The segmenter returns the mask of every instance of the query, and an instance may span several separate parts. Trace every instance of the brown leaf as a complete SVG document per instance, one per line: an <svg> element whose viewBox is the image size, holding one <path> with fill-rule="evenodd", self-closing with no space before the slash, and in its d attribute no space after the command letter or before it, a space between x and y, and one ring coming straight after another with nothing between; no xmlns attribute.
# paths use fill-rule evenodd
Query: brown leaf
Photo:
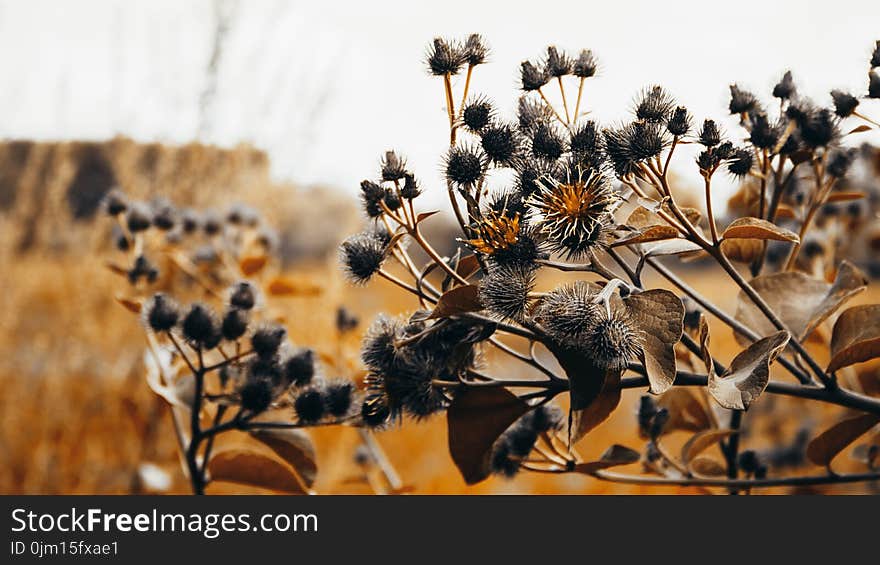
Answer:
<svg viewBox="0 0 880 565"><path fill-rule="evenodd" d="M831 192L825 201L829 203L834 202L843 202L857 200L867 197L864 192Z"/></svg>
<svg viewBox="0 0 880 565"><path fill-rule="evenodd" d="M855 306L844 311L837 320L834 326L831 342L831 359L827 371L832 372L853 364L880 357L880 304Z"/></svg>
<svg viewBox="0 0 880 565"><path fill-rule="evenodd" d="M651 202L649 203L642 203L634 209L626 220L625 224L635 229L640 230L653 226L662 226L667 224L656 212L660 207L660 202Z"/></svg>
<svg viewBox="0 0 880 565"><path fill-rule="evenodd" d="M808 459L816 465L828 466L837 454L877 424L880 420L880 416L872 414L862 414L857 416L848 418L837 423L809 442L806 452Z"/></svg>
<svg viewBox="0 0 880 565"><path fill-rule="evenodd" d="M448 435L449 450L453 460L467 484L475 484L488 477L492 447L500 435L521 416L528 411L528 405L506 389L498 387L469 387L457 391L447 413Z"/></svg>
<svg viewBox="0 0 880 565"><path fill-rule="evenodd" d="M694 474L706 477L720 477L726 475L726 468L719 462L713 458L705 456L700 456L691 461L688 467Z"/></svg>
<svg viewBox="0 0 880 565"><path fill-rule="evenodd" d="M798 235L791 231L780 227L768 221L752 217L744 217L736 220L730 224L728 226L721 235L722 239L726 240L733 239L749 239L768 240L786 241L798 243L799 239Z"/></svg>
<svg viewBox="0 0 880 565"><path fill-rule="evenodd" d="M107 269L111 272L120 276L128 277L128 271L127 269L109 261L104 264Z"/></svg>
<svg viewBox="0 0 880 565"><path fill-rule="evenodd" d="M673 292L662 289L653 289L628 296L624 301L632 319L642 333L643 346L640 352L650 384L650 392L660 394L669 389L675 380L676 368L674 345L682 338L685 309L680 299Z"/></svg>
<svg viewBox="0 0 880 565"><path fill-rule="evenodd" d="M256 256L247 256L242 258L239 263L239 267L243 275L247 276L251 276L259 272L266 266L268 259L267 255L260 255Z"/></svg>
<svg viewBox="0 0 880 565"><path fill-rule="evenodd" d="M296 470L306 486L310 488L314 483L317 472L316 455L314 446L309 436L302 429L266 429L251 432L251 436L266 445Z"/></svg>
<svg viewBox="0 0 880 565"><path fill-rule="evenodd" d="M755 342L735 357L724 374L719 377L709 376L708 386L709 392L716 401L725 408L743 410L748 409L749 405L761 395L769 381L770 372L769 368L771 364L782 351L790 339L790 334L784 330L770 336Z"/></svg>
<svg viewBox="0 0 880 565"><path fill-rule="evenodd" d="M583 408L571 410L571 418L570 441L572 445L578 441L608 418L614 411L620 403L621 395L620 383L621 371L606 371L605 377L602 382L602 386L594 400ZM576 396L572 390L572 399Z"/></svg>
<svg viewBox="0 0 880 565"><path fill-rule="evenodd" d="M761 276L750 281L751 286L766 302L798 339L802 341L819 325L824 321L849 299L866 288L867 280L864 274L847 261L842 261L833 285L800 272L784 272ZM775 327L741 290L739 294L736 319L763 337L777 332ZM749 341L737 333L737 340L745 346Z"/></svg>
<svg viewBox="0 0 880 565"><path fill-rule="evenodd" d="M482 310L482 306L479 299L479 285L463 285L451 289L441 295L439 300L428 319L432 319L443 318L470 312Z"/></svg>
<svg viewBox="0 0 880 565"><path fill-rule="evenodd" d="M126 297L116 296L116 301L132 313L139 314L142 308L142 304L140 300Z"/></svg>
<svg viewBox="0 0 880 565"><path fill-rule="evenodd" d="M866 124L863 124L856 127L847 133L847 135L852 134L858 133L865 132L869 131L873 129L872 127Z"/></svg>
<svg viewBox="0 0 880 565"><path fill-rule="evenodd" d="M284 464L258 452L241 449L229 449L217 453L209 460L208 465L211 480L230 482L263 488L291 494L305 494L306 490L291 470Z"/></svg>
<svg viewBox="0 0 880 565"><path fill-rule="evenodd" d="M699 335L701 355L707 374L711 378L715 376L715 368L710 349L710 337L709 326L707 321L705 315L701 314L699 324Z"/></svg>
<svg viewBox="0 0 880 565"><path fill-rule="evenodd" d="M430 217L438 213L440 211L438 210L432 210L434 211L423 212L418 214L416 218L416 224L419 224Z"/></svg>
<svg viewBox="0 0 880 565"><path fill-rule="evenodd" d="M730 436L738 433L738 430L723 429L712 429L699 432L692 436L683 446L681 450L681 460L687 465L701 453L713 445Z"/></svg>
<svg viewBox="0 0 880 565"><path fill-rule="evenodd" d="M712 422L707 409L692 390L686 387L674 387L662 395L657 405L668 410L670 418L664 428L664 432L679 430L692 431L696 432L712 428Z"/></svg>
<svg viewBox="0 0 880 565"><path fill-rule="evenodd" d="M267 294L274 296L296 296L307 297L319 296L323 291L322 287L307 281L300 281L285 277L276 277L270 281L267 287Z"/></svg>
<svg viewBox="0 0 880 565"><path fill-rule="evenodd" d="M741 263L751 263L760 255L763 249L763 243L757 239L730 239L721 241L720 246L722 252L729 260Z"/></svg>
<svg viewBox="0 0 880 565"><path fill-rule="evenodd" d="M654 225L646 227L627 237L618 240L612 243L612 247L657 241L670 239L678 237L678 230L672 226L666 225Z"/></svg>
<svg viewBox="0 0 880 565"><path fill-rule="evenodd" d="M479 270L480 268L479 262L476 255L468 255L468 256L461 258L456 265L456 272L463 278L467 279Z"/></svg>
<svg viewBox="0 0 880 565"><path fill-rule="evenodd" d="M600 470L618 466L631 464L639 461L641 457L639 452L625 446L617 444L613 444L601 455L599 460L591 462L580 463L575 466L574 472L591 475Z"/></svg>

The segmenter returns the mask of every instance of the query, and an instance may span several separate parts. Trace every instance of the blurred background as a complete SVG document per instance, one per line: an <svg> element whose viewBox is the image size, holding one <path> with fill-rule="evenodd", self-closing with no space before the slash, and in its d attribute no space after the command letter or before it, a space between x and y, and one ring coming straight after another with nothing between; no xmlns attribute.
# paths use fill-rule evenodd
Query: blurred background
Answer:
<svg viewBox="0 0 880 565"><path fill-rule="evenodd" d="M366 325L378 311L409 312L416 305L378 283L370 290L352 289L336 274L335 247L360 222L355 198L360 180L376 176L380 157L389 148L403 153L426 190L422 205L444 205L440 165L448 134L442 82L426 73L423 54L432 37L482 33L492 48L491 62L476 72L471 91L489 95L510 118L515 114L519 61L539 58L549 43L571 51L592 48L600 64L599 79L588 82L584 104L603 125L624 119L638 90L661 83L699 120L711 116L737 132L737 119L727 116L728 86L735 81L769 99L769 90L790 69L800 92L828 105L832 87L861 93L867 88L866 62L880 33L880 3L869 1L741 1L721 6L698 1L593 3L562 0L552 3L447 1L428 6L405 1L303 2L290 0L2 1L0 7L0 272L4 273L0 310L0 458L7 468L0 476L0 492L184 492L169 427L141 376L143 335L136 321L113 300L118 281L102 266L109 228L96 218L103 194L116 185L141 200L163 195L182 205L222 207L238 200L267 211L268 220L278 228L284 268L325 289L319 298L290 298L292 338L334 353L334 311L348 305ZM416 492L634 492L636 487L613 487L583 478L524 477L466 488L448 460L442 417L379 438ZM319 457L330 470L318 486L329 492L353 492L348 462L356 437L344 431L319 433ZM582 450L589 455L634 433L634 395ZM718 293L721 305L733 310L733 293L720 292L713 274L698 276L697 289ZM159 468L169 484L144 487L143 462ZM859 135L852 145L880 142L877 129ZM718 345L736 351L732 336L718 328ZM719 200L736 189L727 178ZM305 203L323 214L302 214ZM357 339L346 344L356 357ZM697 182L692 170L678 172Z"/></svg>

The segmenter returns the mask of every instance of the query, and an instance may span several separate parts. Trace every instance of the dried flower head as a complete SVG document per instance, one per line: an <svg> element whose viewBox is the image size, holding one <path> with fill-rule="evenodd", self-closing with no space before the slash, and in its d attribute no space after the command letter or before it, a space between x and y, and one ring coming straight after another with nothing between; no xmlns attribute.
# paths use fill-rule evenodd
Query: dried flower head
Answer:
<svg viewBox="0 0 880 565"><path fill-rule="evenodd" d="M383 181L393 181L403 179L406 173L406 160L393 151L386 151L381 163L381 176Z"/></svg>
<svg viewBox="0 0 880 565"><path fill-rule="evenodd" d="M356 284L365 284L379 271L386 257L387 243L370 230L350 236L341 243L339 250L340 261L350 280Z"/></svg>
<svg viewBox="0 0 880 565"><path fill-rule="evenodd" d="M106 193L103 199L105 210L107 211L108 215L115 216L125 213L128 207L128 199L124 192L117 188L114 188Z"/></svg>
<svg viewBox="0 0 880 565"><path fill-rule="evenodd" d="M713 147L717 145L721 142L721 133L715 121L710 119L705 119L703 125L698 135L700 143L706 147Z"/></svg>
<svg viewBox="0 0 880 565"><path fill-rule="evenodd" d="M404 183L400 190L401 197L408 200L411 200L417 197L421 194L421 190L419 184L414 175L410 173L406 173L404 176Z"/></svg>
<svg viewBox="0 0 880 565"><path fill-rule="evenodd" d="M145 231L151 227L153 218L151 209L145 204L141 202L135 202L129 204L126 216L126 224L130 232L135 233Z"/></svg>
<svg viewBox="0 0 880 565"><path fill-rule="evenodd" d="M646 88L640 93L635 102L634 113L639 120L651 123L665 123L669 118L674 106L674 100L665 89L658 85L654 85Z"/></svg>
<svg viewBox="0 0 880 565"><path fill-rule="evenodd" d="M773 96L782 100L787 100L792 98L796 93L796 87L794 83L791 71L787 70L781 79L774 87L772 93Z"/></svg>
<svg viewBox="0 0 880 565"><path fill-rule="evenodd" d="M445 173L448 181L460 187L471 187L484 177L487 168L488 159L485 153L479 147L467 145L461 145L450 148L445 158Z"/></svg>
<svg viewBox="0 0 880 565"><path fill-rule="evenodd" d="M481 35L476 33L469 35L464 46L464 56L467 63L472 67L485 63L489 54L489 49Z"/></svg>
<svg viewBox="0 0 880 565"><path fill-rule="evenodd" d="M245 310L250 310L256 305L256 290L250 282L246 281L240 281L231 287L229 297L229 304L234 307Z"/></svg>
<svg viewBox="0 0 880 565"><path fill-rule="evenodd" d="M290 355L283 361L282 368L286 380L296 386L301 387L311 383L316 373L315 356L314 351L310 349L302 349Z"/></svg>
<svg viewBox="0 0 880 565"><path fill-rule="evenodd" d="M667 131L673 135L679 137L686 135L689 131L691 126L691 118L686 108L682 106L676 107L667 123Z"/></svg>
<svg viewBox="0 0 880 565"><path fill-rule="evenodd" d="M258 328L251 337L251 346L253 350L260 358L265 359L273 358L277 354L287 335L286 329L282 326L277 324L267 324Z"/></svg>
<svg viewBox="0 0 880 565"><path fill-rule="evenodd" d="M734 152L727 165L728 171L736 177L746 177L750 172L754 163L754 153L746 148L737 148Z"/></svg>
<svg viewBox="0 0 880 565"><path fill-rule="evenodd" d="M294 409L299 421L306 423L314 423L319 421L324 417L326 410L324 391L318 387L312 387L299 391L294 398Z"/></svg>
<svg viewBox="0 0 880 565"><path fill-rule="evenodd" d="M832 111L826 108L820 108L809 115L807 119L800 123L799 127L801 139L808 147L813 148L825 147L836 142L840 136L838 125L840 120Z"/></svg>
<svg viewBox="0 0 880 565"><path fill-rule="evenodd" d="M338 379L329 382L325 385L324 394L324 398L327 411L331 416L338 418L346 416L349 412L353 404L354 388L352 381L344 379Z"/></svg>
<svg viewBox="0 0 880 565"><path fill-rule="evenodd" d="M530 227L523 223L521 215L517 213L511 216L505 213L489 211L474 226L475 237L465 242L473 251L486 255L494 262L501 265L532 265L541 254L541 246L534 236Z"/></svg>
<svg viewBox="0 0 880 565"><path fill-rule="evenodd" d="M877 72L872 70L869 74L868 98L876 99L880 98L880 76Z"/></svg>
<svg viewBox="0 0 880 565"><path fill-rule="evenodd" d="M531 62L524 60L521 64L521 87L523 91L529 92L538 90L542 87L549 81L549 77L543 68L540 68Z"/></svg>
<svg viewBox="0 0 880 565"><path fill-rule="evenodd" d="M585 336L586 348L594 362L600 367L619 370L626 368L627 364L636 358L642 347L641 335L625 309L613 307L609 309L600 308L598 317Z"/></svg>
<svg viewBox="0 0 880 565"><path fill-rule="evenodd" d="M481 304L492 313L504 319L521 320L527 312L529 301L529 294L535 286L536 269L532 266L518 265L511 265L507 266L493 266L479 283L479 295Z"/></svg>
<svg viewBox="0 0 880 565"><path fill-rule="evenodd" d="M601 305L595 302L596 293L586 281L577 281L573 283L560 286L549 293L542 299L535 313L535 318L554 339L561 343L581 340L594 325L600 314Z"/></svg>
<svg viewBox="0 0 880 565"><path fill-rule="evenodd" d="M731 114L741 114L751 112L759 108L757 99L752 93L741 88L736 84L730 84L730 95L729 110Z"/></svg>
<svg viewBox="0 0 880 565"><path fill-rule="evenodd" d="M532 154L536 157L552 161L558 160L567 149L565 140L562 134L556 126L549 122L536 125L530 139L530 142Z"/></svg>
<svg viewBox="0 0 880 565"><path fill-rule="evenodd" d="M845 91L839 90L832 90L831 95L835 108L835 112L838 117L843 118L851 116L858 106L859 102L858 98Z"/></svg>
<svg viewBox="0 0 880 565"><path fill-rule="evenodd" d="M555 46L549 46L547 49L547 56L544 65L544 70L545 74L551 77L561 77L572 73L573 65L572 60L563 52L561 54Z"/></svg>
<svg viewBox="0 0 880 565"><path fill-rule="evenodd" d="M521 143L521 139L517 130L512 126L505 124L495 124L487 127L481 133L481 144L484 151L490 162L503 166L511 166L519 153Z"/></svg>
<svg viewBox="0 0 880 565"><path fill-rule="evenodd" d="M583 78L589 78L595 76L597 69L597 63L591 50L586 49L581 51L573 66L573 74L578 77Z"/></svg>
<svg viewBox="0 0 880 565"><path fill-rule="evenodd" d="M429 71L431 74L439 76L450 75L456 75L466 61L468 53L456 42L447 40L440 38L435 38L429 47L427 52L426 59Z"/></svg>
<svg viewBox="0 0 880 565"><path fill-rule="evenodd" d="M246 381L239 391L239 396L241 404L244 409L254 413L260 413L268 409L271 404L273 397L272 388L272 383L264 379L257 378Z"/></svg>
<svg viewBox="0 0 880 565"><path fill-rule="evenodd" d="M492 104L487 98L481 96L472 98L466 103L462 112L462 122L465 128L474 133L479 133L492 122L495 115L495 110Z"/></svg>
<svg viewBox="0 0 880 565"><path fill-rule="evenodd" d="M610 231L613 226L612 213L619 203L619 199L606 175L593 171L588 171L566 182L546 178L539 181L541 188L529 198L528 204L536 209L540 214L533 225L544 235L554 251L563 252L570 258L580 257L597 248L603 247L607 242Z"/></svg>
<svg viewBox="0 0 880 565"><path fill-rule="evenodd" d="M595 121L586 121L577 126L571 133L569 147L575 162L583 169L589 169L600 170L604 164L605 158L603 150L603 137Z"/></svg>
<svg viewBox="0 0 880 565"><path fill-rule="evenodd" d="M217 346L221 339L220 326L215 313L208 305L197 303L191 306L181 323L181 328L184 338L195 347L207 349L211 349Z"/></svg>
<svg viewBox="0 0 880 565"><path fill-rule="evenodd" d="M170 331L177 323L179 316L179 307L173 299L162 293L157 293L151 298L146 307L146 320L149 326L153 331L158 332Z"/></svg>
<svg viewBox="0 0 880 565"><path fill-rule="evenodd" d="M827 170L828 174L834 178L840 178L844 177L857 157L857 150L852 148L840 148L833 151L828 159Z"/></svg>
<svg viewBox="0 0 880 565"><path fill-rule="evenodd" d="M780 140L785 127L785 123L771 123L767 115L761 112L756 112L752 117L752 125L749 139L754 146L760 149L774 149Z"/></svg>
<svg viewBox="0 0 880 565"><path fill-rule="evenodd" d="M224 314L221 325L221 331L223 338L229 341L236 341L245 334L248 328L248 311L233 307L228 309Z"/></svg>
<svg viewBox="0 0 880 565"><path fill-rule="evenodd" d="M533 100L527 96L521 96L518 101L518 106L517 113L520 130L527 134L539 125L550 121L553 117L552 111L541 99Z"/></svg>

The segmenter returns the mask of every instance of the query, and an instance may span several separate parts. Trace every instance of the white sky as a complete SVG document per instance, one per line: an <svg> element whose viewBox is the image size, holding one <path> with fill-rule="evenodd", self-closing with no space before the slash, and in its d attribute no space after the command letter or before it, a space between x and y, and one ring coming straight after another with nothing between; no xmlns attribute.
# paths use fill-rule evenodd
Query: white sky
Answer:
<svg viewBox="0 0 880 565"><path fill-rule="evenodd" d="M202 140L226 145L247 140L269 151L277 178L336 186L353 194L362 178L374 175L381 152L393 147L405 154L427 189L440 186L440 156L445 147L447 127L441 82L425 73L422 60L425 47L434 35L462 36L476 30L484 35L493 49L492 64L479 68L473 90L491 96L510 117L515 107L517 66L522 59L539 57L549 42L571 51L591 47L601 62L601 76L588 83L585 101L600 123L624 118L638 89L661 82L699 117L725 118L729 82L737 81L766 95L785 69L791 68L800 91L826 103L831 87L865 91L867 62L875 39L880 39L880 1L646 1L589 2L582 0L526 3L446 0L435 2L373 0L360 2L253 0L237 4L220 64L216 95ZM140 139L183 143L199 136L199 102L212 43L214 13L212 0L176 1L48 0L0 1L0 137L104 139L119 133ZM880 105L865 108L880 116ZM880 141L875 133L859 139Z"/></svg>

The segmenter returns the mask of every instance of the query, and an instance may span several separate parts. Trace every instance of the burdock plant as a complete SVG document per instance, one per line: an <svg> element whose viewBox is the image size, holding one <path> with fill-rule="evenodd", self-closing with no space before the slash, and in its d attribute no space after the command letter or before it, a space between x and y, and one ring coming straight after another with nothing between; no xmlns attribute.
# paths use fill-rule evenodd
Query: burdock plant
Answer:
<svg viewBox="0 0 880 565"><path fill-rule="evenodd" d="M383 161L402 164L394 176L382 172L362 184L369 231L349 238L341 247L342 266L356 283L381 278L418 299L418 308L407 318L378 317L363 344L362 359L368 370L361 412L364 423L377 428L446 412L451 457L469 484L496 473L510 477L518 472L579 473L622 483L719 487L733 493L759 488L860 482L880 479L875 456L858 473L831 471L832 458L880 421L880 401L853 387L852 365L880 356L880 304L843 308L847 300L867 286L866 278L846 259L827 264L820 279L797 268L817 211L834 198L836 184L847 175L852 155L840 148L846 137L877 125L858 111L859 97L834 91L832 107L822 107L800 96L790 72L772 89L779 108L767 108L761 98L738 85L731 86L728 110L739 118L744 134L728 135L714 119L697 120L660 85L647 86L635 99L630 120L602 125L586 118L587 84L597 75L597 61L589 49L574 56L552 45L540 60L523 61L517 77L522 94L513 120L487 98L472 92L476 67L486 62L488 49L475 34L464 41L436 39L428 50L427 68L442 81L449 127L449 146L443 159L447 196L460 233L454 256L443 256L425 236L423 226L436 212L416 209L416 179L401 156L388 154ZM851 415L796 449L828 472L807 473L781 461L803 460L743 449L743 423L774 416L760 409L768 396L794 397L847 408ZM646 389L637 418L644 449L612 444L600 459L584 461L575 444L615 412L625 389ZM678 266L681 257L712 262L740 291L735 314L697 293ZM722 226L713 206L713 182L722 173L742 182L744 215ZM696 161L684 161L704 190L705 212L681 205L680 179L669 172L685 143L698 149ZM709 318L732 329L743 349L730 360L720 360L710 338ZM541 270L575 272L581 278L545 292L536 291ZM521 364L527 374L514 378L483 351L494 350ZM795 181L812 185L796 210L784 202ZM787 257L768 274L768 241L783 248ZM646 268L665 278L675 291L645 285ZM669 448L669 434L683 431L691 434L680 453ZM506 168L510 186L489 191L489 179ZM414 245L426 253L429 263L419 266L409 250ZM641 472L623 473L608 469L641 462ZM876 97L876 75L871 73L867 97ZM456 93L453 78L464 74L462 92ZM850 129L842 120L861 120L864 124ZM553 403L561 397L568 414Z"/></svg>
<svg viewBox="0 0 880 565"><path fill-rule="evenodd" d="M276 238L256 211L242 205L231 206L224 215L214 212L178 211L170 202L132 203L117 189L106 196L106 211L116 219L115 244L123 253L126 263L108 263L109 269L128 278L129 290L117 298L125 307L140 314L147 337L147 385L169 404L183 468L195 494L203 494L207 485L219 480L292 493L312 493L317 471L315 448L306 429L322 426L343 425L357 427L370 462L381 471L382 479L371 479L370 486L378 493L398 491L403 485L365 424L359 406L363 395L350 379L324 377L329 370L339 371L343 363L322 364L314 350L292 343L273 300L300 294L315 294L315 289L277 273ZM354 259L354 279L366 281L381 264L391 235L374 230L354 237L343 246L343 255ZM405 163L391 153L382 162L383 179L406 181ZM339 308L335 321L340 336L352 331L359 323L349 312ZM216 440L232 430L247 433L250 441L226 446ZM275 455L253 448L260 443Z"/></svg>

